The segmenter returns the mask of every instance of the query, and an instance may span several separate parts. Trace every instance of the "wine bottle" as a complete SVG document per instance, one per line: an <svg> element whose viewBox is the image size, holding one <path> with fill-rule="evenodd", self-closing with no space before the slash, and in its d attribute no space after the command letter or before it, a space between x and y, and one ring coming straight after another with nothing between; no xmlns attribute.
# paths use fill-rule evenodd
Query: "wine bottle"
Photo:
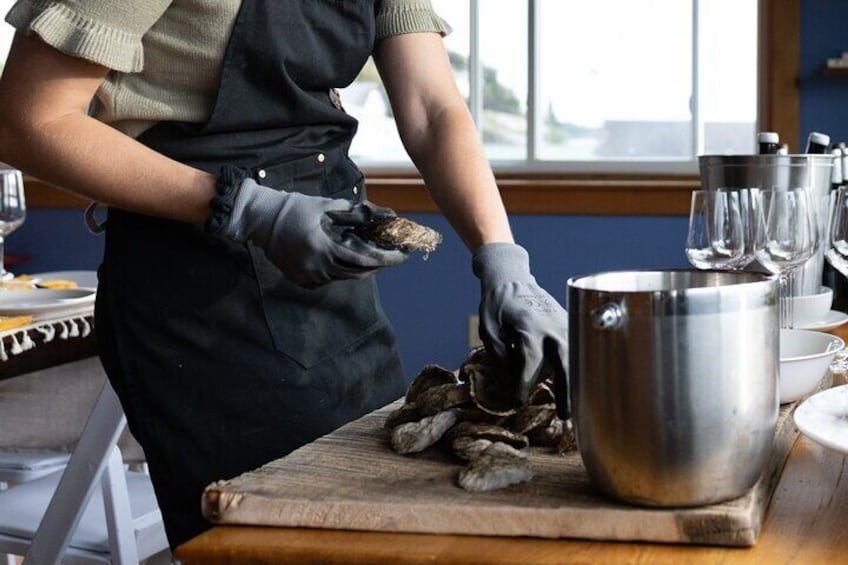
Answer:
<svg viewBox="0 0 848 565"><path fill-rule="evenodd" d="M843 159L844 151L844 147L839 147L844 144L841 144L830 151L833 156L833 166L831 172L831 190L836 190L844 183L844 173L843 168L844 164Z"/></svg>
<svg viewBox="0 0 848 565"><path fill-rule="evenodd" d="M757 152L762 155L771 154L776 154L780 148L778 132L759 132L757 135Z"/></svg>
<svg viewBox="0 0 848 565"><path fill-rule="evenodd" d="M807 154L825 154L827 151L830 144L830 137L826 134L814 131L809 134L805 152Z"/></svg>
<svg viewBox="0 0 848 565"><path fill-rule="evenodd" d="M832 308L842 312L848 311L848 279L831 266L829 262L825 260L823 268L823 285L829 287L833 290L833 297ZM848 154L845 143L840 142L832 152L834 156L833 172L831 178L831 190L835 190L842 186L848 185ZM825 234L822 245L829 245L829 234Z"/></svg>

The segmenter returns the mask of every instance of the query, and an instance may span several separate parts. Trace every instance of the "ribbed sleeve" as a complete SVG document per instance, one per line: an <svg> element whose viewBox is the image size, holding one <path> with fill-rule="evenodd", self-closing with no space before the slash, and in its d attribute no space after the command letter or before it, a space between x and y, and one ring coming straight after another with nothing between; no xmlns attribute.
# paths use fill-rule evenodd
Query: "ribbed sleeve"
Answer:
<svg viewBox="0 0 848 565"><path fill-rule="evenodd" d="M122 72L137 72L143 69L144 62L142 40L143 35L155 22L171 1L161 0L155 2L112 0L114 1L94 0L82 2L47 0L19 0L6 15L6 21L22 33L36 33L42 40L64 53L82 58ZM133 11L132 5L144 6Z"/></svg>
<svg viewBox="0 0 848 565"><path fill-rule="evenodd" d="M376 26L376 35L378 40L387 37L406 33L427 32L437 32L444 36L452 31L451 27L439 16L435 12L429 0L385 0L382 9L377 15Z"/></svg>

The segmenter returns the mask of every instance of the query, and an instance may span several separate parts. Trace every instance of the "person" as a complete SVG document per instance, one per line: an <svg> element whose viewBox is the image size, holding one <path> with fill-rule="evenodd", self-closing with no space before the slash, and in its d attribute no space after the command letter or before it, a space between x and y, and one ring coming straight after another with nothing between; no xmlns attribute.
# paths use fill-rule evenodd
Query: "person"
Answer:
<svg viewBox="0 0 848 565"><path fill-rule="evenodd" d="M344 111L337 89L351 83L372 54L385 86L403 143L439 207L472 253L472 269L481 282L481 338L496 358L516 369L518 396L524 399L545 362L563 367L567 347L565 310L531 276L528 253L514 242L505 210L465 103L456 86L442 38L450 29L426 0L272 1L152 0L128 3L120 0L18 0L5 18L17 30L0 84L0 159L52 184L109 206L95 312L99 355L124 408L130 429L143 446L172 548L210 527L199 512L203 487L257 467L403 395L405 382L392 328L380 308L373 273L405 260L403 252L381 249L358 237L354 228L393 213L368 203L364 176L347 154L358 122Z"/></svg>

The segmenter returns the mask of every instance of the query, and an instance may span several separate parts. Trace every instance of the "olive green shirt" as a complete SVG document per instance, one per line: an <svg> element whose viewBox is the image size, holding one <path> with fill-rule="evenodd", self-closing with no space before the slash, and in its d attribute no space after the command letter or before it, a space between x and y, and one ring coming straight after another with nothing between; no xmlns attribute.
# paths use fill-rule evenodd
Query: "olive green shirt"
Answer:
<svg viewBox="0 0 848 565"><path fill-rule="evenodd" d="M7 15L5 20L22 33L35 33L48 44L68 54L86 59L112 69L98 90L91 108L91 115L135 138L160 120L206 123L214 105L224 53L240 6L240 0L18 0ZM401 33L423 32L449 33L450 28L434 11L429 0L381 0L376 20L377 40Z"/></svg>

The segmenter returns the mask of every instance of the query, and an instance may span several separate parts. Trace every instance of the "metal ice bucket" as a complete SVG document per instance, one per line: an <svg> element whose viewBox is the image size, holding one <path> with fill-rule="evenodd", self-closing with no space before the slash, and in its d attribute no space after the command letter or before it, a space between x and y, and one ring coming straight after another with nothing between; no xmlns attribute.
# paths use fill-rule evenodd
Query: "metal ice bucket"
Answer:
<svg viewBox="0 0 848 565"><path fill-rule="evenodd" d="M704 155L699 157L699 163L701 184L704 189L734 188L787 189L804 188L809 189L817 208L817 223L819 231L819 244L815 255L798 271L792 291L794 295L807 295L819 293L821 284L824 260L828 200L834 156L829 154L799 154L795 155Z"/></svg>
<svg viewBox="0 0 848 565"><path fill-rule="evenodd" d="M779 329L777 300L778 286L776 277L755 272L679 271L612 271L568 280L569 340L569 391L556 391L561 416L568 408L563 399L569 399L579 450L590 478L600 490L617 499L650 506L689 506L707 504L741 496L755 483L770 456L778 412Z"/></svg>

